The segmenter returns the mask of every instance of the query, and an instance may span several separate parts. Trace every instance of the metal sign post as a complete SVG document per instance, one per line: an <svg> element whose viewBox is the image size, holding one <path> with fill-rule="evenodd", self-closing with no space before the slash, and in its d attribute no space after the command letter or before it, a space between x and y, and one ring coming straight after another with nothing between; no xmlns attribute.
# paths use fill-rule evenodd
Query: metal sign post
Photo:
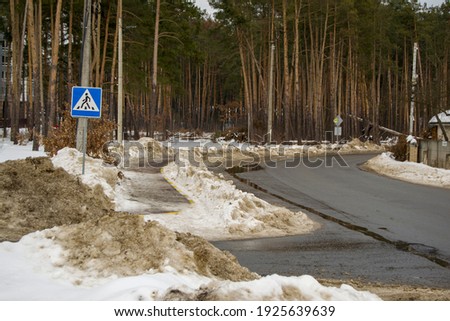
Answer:
<svg viewBox="0 0 450 321"><path fill-rule="evenodd" d="M340 115L337 115L333 120L334 125L335 123L334 134L337 138L337 142L339 142L339 141L340 136L342 136L342 129L341 125L343 122L343 120Z"/></svg>
<svg viewBox="0 0 450 321"><path fill-rule="evenodd" d="M82 175L86 174L85 173L85 164L86 154L87 136L87 132L85 128L83 128L83 152L82 169Z"/></svg>

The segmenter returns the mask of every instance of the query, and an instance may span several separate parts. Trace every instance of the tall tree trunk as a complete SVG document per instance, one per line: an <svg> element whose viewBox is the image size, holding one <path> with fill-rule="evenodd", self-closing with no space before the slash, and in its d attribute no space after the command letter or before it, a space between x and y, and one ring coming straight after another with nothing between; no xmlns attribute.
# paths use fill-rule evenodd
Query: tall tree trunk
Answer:
<svg viewBox="0 0 450 321"><path fill-rule="evenodd" d="M284 108L284 139L288 141L291 137L291 130L290 126L291 120L291 85L290 81L289 60L288 32L287 27L288 23L287 18L287 9L286 0L282 0L283 22L283 50L284 88L283 102Z"/></svg>
<svg viewBox="0 0 450 321"><path fill-rule="evenodd" d="M34 13L35 9L33 4L33 0L27 0L28 2L27 15L28 13L28 40L29 46L31 53L32 79L33 79L32 85L33 119L34 124L33 129L33 145L32 149L36 152L39 148L40 130L41 125L40 120L40 87L41 85L39 81L39 54L38 50L39 46L37 42L41 40L35 36L38 34L37 29L36 18L38 15L35 16Z"/></svg>
<svg viewBox="0 0 450 321"><path fill-rule="evenodd" d="M9 102L11 102L11 96L10 83L9 81L5 81L5 94L3 98L3 104L2 108L4 121L3 124L3 137L7 137L7 132L8 120L10 120L10 109ZM7 80L11 79L12 66L11 61L11 55L12 57L11 48L11 44L7 46L6 58L7 56L8 58L8 62L6 66L6 71L5 75Z"/></svg>
<svg viewBox="0 0 450 321"><path fill-rule="evenodd" d="M203 65L202 89L201 94L202 117L201 122L201 128L204 128L207 116L208 110L208 104L207 100L208 92L208 67L209 63L207 58Z"/></svg>
<svg viewBox="0 0 450 321"><path fill-rule="evenodd" d="M117 114L116 110L116 106L114 98L115 88L115 84L117 83L116 79L116 75L117 53L118 44L119 22L119 12L117 13L116 22L116 28L114 36L113 47L113 54L111 66L110 90L110 100L109 102L110 106L109 110L110 116L110 120L114 120ZM120 6L120 1L122 0L118 0L118 6Z"/></svg>
<svg viewBox="0 0 450 321"><path fill-rule="evenodd" d="M192 62L189 58L187 69L187 75L186 73L187 82L186 80L187 87L187 91L188 95L187 100L187 128L192 128L193 126L193 99L192 78L192 69L191 64L192 66Z"/></svg>
<svg viewBox="0 0 450 321"><path fill-rule="evenodd" d="M108 2L108 8L106 20L105 25L105 32L103 49L103 53L101 66L100 77L99 86L102 86L104 81L105 69L106 62L107 48L109 37L109 24L111 9L111 4L112 3Z"/></svg>
<svg viewBox="0 0 450 321"><path fill-rule="evenodd" d="M245 50L243 40L244 35L238 28L237 33L239 48L240 59L241 59L242 74L244 89L244 95L245 107L247 111L248 119L248 140L252 139L253 130L252 126L253 122L252 115L252 110L250 94L250 88L248 72L247 60L245 56Z"/></svg>
<svg viewBox="0 0 450 321"><path fill-rule="evenodd" d="M94 46L94 56L95 76L95 86L98 87L100 86L100 76L101 78L100 72L101 64L100 60L101 54L101 43L100 45L101 37L101 0L97 0L96 3L96 10L97 14L96 21L96 27L94 23L93 26L94 30L95 28L94 38L93 36L94 42L93 40Z"/></svg>
<svg viewBox="0 0 450 321"><path fill-rule="evenodd" d="M302 118L301 107L301 78L300 71L301 73L300 64L300 35L299 31L300 21L300 16L302 4L302 0L295 0L295 7L294 36L294 98L294 107L296 118L295 127L294 134L299 138L302 134L300 123L302 123L301 116Z"/></svg>
<svg viewBox="0 0 450 321"><path fill-rule="evenodd" d="M62 0L58 0L57 3L56 15L53 29L52 38L52 49L50 70L49 81L48 100L49 106L48 125L48 129L51 130L56 124L56 114L57 108L56 103L56 89L57 69L59 57L59 51L60 41L59 37L60 31L60 22L62 6Z"/></svg>
<svg viewBox="0 0 450 321"><path fill-rule="evenodd" d="M39 83L41 84L39 94L40 110L39 114L40 118L41 130L41 134L46 135L47 131L46 129L45 114L44 93L43 74L42 49L42 43L40 39L42 39L42 0L39 0L37 11L37 15L38 15L36 23L37 35L37 50L39 54L38 57Z"/></svg>
<svg viewBox="0 0 450 321"><path fill-rule="evenodd" d="M25 94L27 98L25 115L26 119L26 125L28 130L30 142L33 138L33 115L32 111L33 103L33 87L32 89L33 84L32 73L33 75L32 68L32 55L31 50L33 49L29 46L27 46L27 54L28 58L27 67L27 73L28 77L26 79L26 87L27 92L23 94ZM28 9L25 13L27 16L27 25L26 29L28 30L28 23L29 19L28 14Z"/></svg>
<svg viewBox="0 0 450 321"><path fill-rule="evenodd" d="M70 0L69 20L68 39L68 58L67 56L68 64L68 72L67 76L68 86L69 93L70 93L73 85L73 56L72 58L73 45L73 0Z"/></svg>
<svg viewBox="0 0 450 321"><path fill-rule="evenodd" d="M330 34L330 45L329 64L328 69L329 67L329 103L330 109L333 114L332 117L333 117L339 114L337 99L338 88L337 83L338 79L337 72L338 66L336 42L337 24L336 19L334 19L333 30ZM336 12L336 6L335 9Z"/></svg>
<svg viewBox="0 0 450 321"><path fill-rule="evenodd" d="M17 8L18 4L18 0L10 0L10 9L12 33L12 48L11 52L12 58L12 75L11 98L12 98L10 116L11 114L11 139L16 145L18 142L20 107L20 83L22 76L23 39L20 34L20 15ZM26 10L25 12L25 18L26 16Z"/></svg>
<svg viewBox="0 0 450 321"><path fill-rule="evenodd" d="M160 0L156 0L155 17L155 25L154 38L153 51L153 55L152 72L153 70L152 79L152 92L150 108L151 108L151 114L150 112L151 118L155 113L153 112L157 109L158 97L157 84L158 84L157 80L158 72L158 57L159 35L160 9ZM151 119L150 124L150 134L153 138L153 133L154 129L152 124L154 123L154 119Z"/></svg>

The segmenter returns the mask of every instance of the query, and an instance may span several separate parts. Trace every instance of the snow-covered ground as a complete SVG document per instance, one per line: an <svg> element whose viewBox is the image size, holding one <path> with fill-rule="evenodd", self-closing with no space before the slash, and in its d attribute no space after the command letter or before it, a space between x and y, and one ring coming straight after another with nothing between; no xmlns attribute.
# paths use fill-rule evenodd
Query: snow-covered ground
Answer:
<svg viewBox="0 0 450 321"><path fill-rule="evenodd" d="M31 143L24 145L15 145L11 142L9 138L0 138L0 163L8 160L12 160L23 159L29 157L34 157L47 156L42 146L38 151L32 151L32 147Z"/></svg>
<svg viewBox="0 0 450 321"><path fill-rule="evenodd" d="M439 187L450 188L450 170L431 167L423 164L408 162L400 162L395 160L390 153L384 153L373 158L366 163L365 167L379 174L406 181L413 183Z"/></svg>
<svg viewBox="0 0 450 321"><path fill-rule="evenodd" d="M115 191L119 170L115 167L111 166L106 166L102 160L92 158L87 156L85 159L85 172L82 176L83 164L83 154L77 150L72 148L65 148L57 152L57 154L51 159L55 167L60 167L64 169L70 174L74 175L80 178L84 184L91 186L100 185L105 193L110 199L114 199L116 194Z"/></svg>
<svg viewBox="0 0 450 321"><path fill-rule="evenodd" d="M289 299L318 300L378 300L378 297L367 292L359 292L344 284L338 288L321 286L312 276L286 277L273 275L251 281L237 282L217 279L188 271L180 272L168 265L162 271L148 271L139 275L131 276L111 275L107 277L95 277L89 272L69 266L64 262L64 251L50 239L44 236L45 231L30 234L24 237L17 243L4 242L0 244L0 260L2 264L0 268L0 300L156 300L163 300L171 293L179 293L178 299L188 299L195 298L199 291L211 291L218 300L285 300ZM292 289L297 289L297 296L292 296ZM175 249L166 249L170 251Z"/></svg>
<svg viewBox="0 0 450 321"><path fill-rule="evenodd" d="M69 263L70 251L62 245L72 239L72 233L83 235L101 225L102 221L92 222L87 225L55 227L49 230L39 231L26 235L18 243L0 242L0 300L128 300L195 299L200 291L206 291L216 300L379 300L376 295L366 292L360 292L345 284L339 287L327 287L320 285L312 276L287 277L272 275L263 277L255 276L252 280L232 281L216 276L210 270L199 272L192 249L179 241L181 236L150 221L155 220L162 225L179 232L187 232L211 239L236 238L311 232L316 226L305 214L292 212L269 204L248 193L240 191L231 183L212 173L202 166L197 167L187 164L181 167L173 163L164 169L164 176L194 203L188 208L175 215L149 215L140 224L154 228L170 242L158 244L163 255L156 267L141 272L123 270L114 265L108 269L102 266L101 255L111 255L115 257L120 246L113 242L114 232L106 228L95 234L96 240L83 240L86 247L77 250L86 255L93 255L93 259L85 260L79 266ZM117 199L121 189L115 189L118 168L104 166L101 161L86 157L86 175L80 176L82 156L76 149L62 149L52 160L55 166L61 167L91 186L99 184L111 199ZM369 162L370 169L401 179L411 179L416 182L450 187L450 171L435 169L420 164L400 163L391 159L388 154L382 154ZM45 156L43 152L31 152L31 146L15 146L3 140L0 144L0 162L19 158ZM90 253L98 245L102 252ZM138 244L144 250L150 244ZM126 211L126 203L119 209Z"/></svg>
<svg viewBox="0 0 450 321"><path fill-rule="evenodd" d="M385 147L373 143L369 141L363 143L358 139L354 139L344 144L330 143L315 143L310 145L311 142L305 142L300 144L296 141L288 142L284 144L262 145L257 145L219 139L214 143L210 140L206 139L185 140L175 139L165 143L165 145L171 148L172 152L178 153L186 153L188 149L190 152L189 158L196 163L220 164L229 167L238 166L240 162L249 163L265 162L270 156L270 161L303 156L311 156L309 157L323 156L329 153L353 154L358 153L376 152L380 153L385 151ZM131 157L136 156L131 150L130 152ZM145 145L148 141L144 141L141 145Z"/></svg>
<svg viewBox="0 0 450 321"><path fill-rule="evenodd" d="M252 194L238 190L231 181L227 181L220 175L215 175L204 166L196 167L186 162L178 165L173 162L164 168L164 176L184 195L192 202L190 207L182 211L177 215L151 215L146 218L158 221L165 226L176 231L194 233L210 240L246 238L262 236L277 236L307 233L312 231L318 226L302 212L294 213L285 208L278 207L270 204Z"/></svg>
<svg viewBox="0 0 450 321"><path fill-rule="evenodd" d="M152 245L138 240L150 236L135 229L127 229L127 218L122 218L125 222L114 229L100 228L105 222L114 223L116 219L107 218L79 225L69 225L27 234L18 243L6 242L0 244L0 300L128 300L195 299L199 292L207 292L214 300L380 300L375 294L358 291L345 284L339 287L324 287L311 276L287 277L273 275L262 277L255 275L252 280L236 281L217 276L210 268L203 270L188 242L179 240L193 238L189 234L181 235L149 222L136 223L144 229L155 228L161 236L153 240L160 243L162 238L170 241L157 244L160 261L156 267L138 273L120 267L120 262L105 268L105 257L112 261L119 254L138 258L139 254L129 254L121 252L121 245L114 239L124 233L139 237L134 245L144 252ZM214 227L214 231L225 236L250 233L257 234L267 229L276 234L290 227L295 231L309 231L314 226L304 214L290 212L273 206L237 189L233 185L201 168L186 167L182 169L170 165L165 171L166 177L198 202L191 211L177 216L183 220L182 225L158 216L161 223L174 228L184 227L184 232L198 233L210 236L204 227ZM81 178L85 184L102 186L110 197L115 197L110 183L113 176L117 174L116 170L103 166L100 162L87 157L86 177ZM72 149L65 149L52 159L55 165L62 167L69 172L80 177L81 154ZM2 150L2 161L17 157L15 147ZM281 228L269 221L282 217L287 223ZM23 152L22 157L43 155L35 152ZM67 244L76 240L82 245L67 248ZM224 198L211 201L224 193ZM86 235L90 235L96 240L86 239ZM200 217L196 211L203 211ZM195 245L201 239L195 239Z"/></svg>

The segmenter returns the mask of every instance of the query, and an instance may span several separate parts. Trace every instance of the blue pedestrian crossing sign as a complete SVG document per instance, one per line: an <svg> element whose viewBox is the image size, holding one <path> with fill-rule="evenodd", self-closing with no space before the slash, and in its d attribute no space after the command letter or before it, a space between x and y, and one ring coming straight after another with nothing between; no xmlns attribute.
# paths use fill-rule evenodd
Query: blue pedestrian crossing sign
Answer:
<svg viewBox="0 0 450 321"><path fill-rule="evenodd" d="M71 111L71 117L96 118L101 118L102 93L102 89L94 87L79 87L75 86L72 88Z"/></svg>

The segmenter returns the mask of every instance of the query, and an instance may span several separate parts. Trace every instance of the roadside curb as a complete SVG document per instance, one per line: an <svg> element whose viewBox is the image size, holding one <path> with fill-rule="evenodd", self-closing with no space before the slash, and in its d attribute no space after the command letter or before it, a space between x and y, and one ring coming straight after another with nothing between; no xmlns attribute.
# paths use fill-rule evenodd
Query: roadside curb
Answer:
<svg viewBox="0 0 450 321"><path fill-rule="evenodd" d="M187 200L189 204L194 204L194 201L192 200L176 186L174 182L171 181L171 180L164 176L164 168L162 168L161 167L160 172L164 178L168 183L170 185L181 195ZM178 211L177 213L179 213Z"/></svg>

